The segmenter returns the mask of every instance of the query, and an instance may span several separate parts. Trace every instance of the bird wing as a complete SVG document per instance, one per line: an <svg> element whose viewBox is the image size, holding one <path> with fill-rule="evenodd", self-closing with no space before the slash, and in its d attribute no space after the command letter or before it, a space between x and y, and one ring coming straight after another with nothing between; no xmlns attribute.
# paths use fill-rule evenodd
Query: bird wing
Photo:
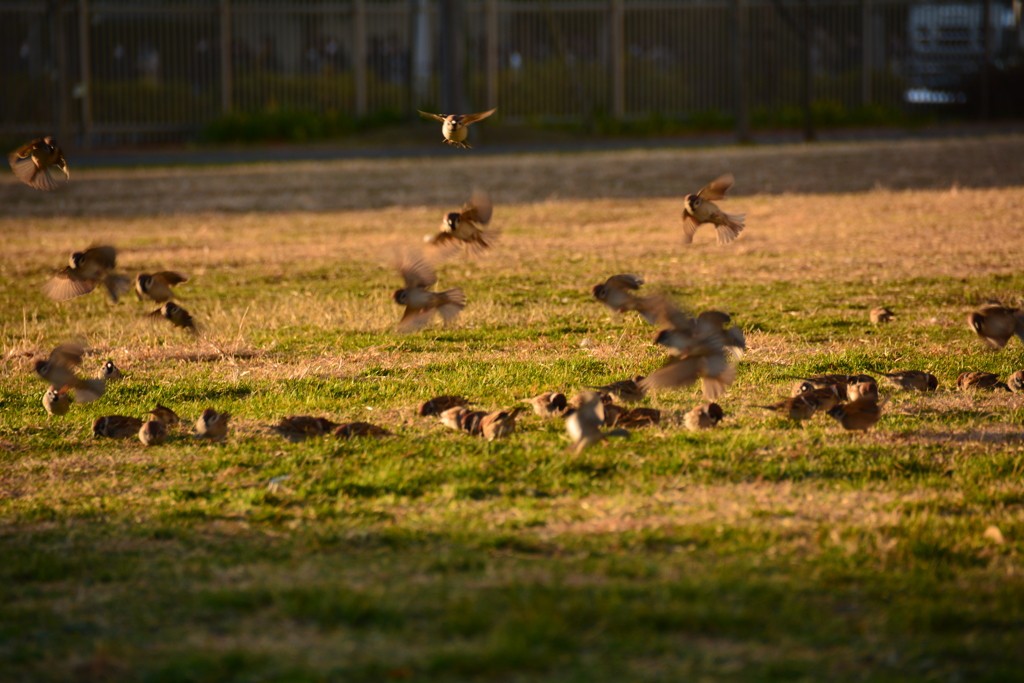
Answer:
<svg viewBox="0 0 1024 683"><path fill-rule="evenodd" d="M638 290L640 286L644 283L643 279L636 275L630 274L621 274L609 277L605 284L611 287L624 290Z"/></svg>
<svg viewBox="0 0 1024 683"><path fill-rule="evenodd" d="M496 112L497 108L484 112L466 115L463 118L463 123L467 125L486 118L490 116Z"/></svg>
<svg viewBox="0 0 1024 683"><path fill-rule="evenodd" d="M65 342L56 347L50 354L50 359L58 361L61 365L68 366L77 366L81 364L84 349L81 345L74 342Z"/></svg>
<svg viewBox="0 0 1024 683"><path fill-rule="evenodd" d="M684 211L682 215L684 234L684 244L691 244L693 240L694 235L701 224L695 217Z"/></svg>
<svg viewBox="0 0 1024 683"><path fill-rule="evenodd" d="M166 283L168 286L172 286L189 281L187 277L179 273L171 271L163 271L154 273L152 277L159 279Z"/></svg>
<svg viewBox="0 0 1024 683"><path fill-rule="evenodd" d="M39 145L44 143L44 139L38 138L27 143L9 154L9 159L12 159L12 164L14 158L27 158L35 148L36 149Z"/></svg>
<svg viewBox="0 0 1024 683"><path fill-rule="evenodd" d="M107 270L112 270L116 264L116 250L113 246L105 245L91 245L84 253L86 259L95 262Z"/></svg>
<svg viewBox="0 0 1024 683"><path fill-rule="evenodd" d="M697 193L700 198L706 201L712 201L724 199L726 193L733 185L735 180L733 174L728 173L721 176L704 187Z"/></svg>
<svg viewBox="0 0 1024 683"><path fill-rule="evenodd" d="M12 152L8 156L11 167L17 177L24 183L34 187L36 186L36 178L39 169L31 158L27 156L19 156L18 152Z"/></svg>
<svg viewBox="0 0 1024 683"><path fill-rule="evenodd" d="M440 115L427 112L422 112L424 111L417 110L420 115L425 118L432 119L443 122L446 120L446 117Z"/></svg>
<svg viewBox="0 0 1024 683"><path fill-rule="evenodd" d="M86 280L79 277L70 269L66 267L42 286L42 292L48 298L54 301L62 301L89 293L95 288L96 282L92 280Z"/></svg>
<svg viewBox="0 0 1024 683"><path fill-rule="evenodd" d="M52 175L49 168L42 168L35 172L33 179L30 183L34 188L45 191L52 191L58 189L58 184L56 180ZM34 168L34 164L30 159L18 163L23 166L26 162L30 163Z"/></svg>
<svg viewBox="0 0 1024 683"><path fill-rule="evenodd" d="M400 332L410 332L419 329L427 324L435 310L434 308L420 309L407 306L401 319L396 329Z"/></svg>
<svg viewBox="0 0 1024 683"><path fill-rule="evenodd" d="M424 289L432 286L437 283L437 278L433 268L421 255L417 257L407 257L399 267L399 271L405 282L407 288L419 288Z"/></svg>
<svg viewBox="0 0 1024 683"><path fill-rule="evenodd" d="M695 327L695 320L682 310L667 296L662 293L640 299L638 309L647 320L655 325L689 332Z"/></svg>
<svg viewBox="0 0 1024 683"><path fill-rule="evenodd" d="M640 383L640 387L646 392L652 389L672 387L682 387L692 385L697 379L702 363L700 358L683 358L679 359L672 359L661 368L652 373Z"/></svg>
<svg viewBox="0 0 1024 683"><path fill-rule="evenodd" d="M493 210L493 206L490 198L488 194L482 191L474 191L469 201L463 207L461 212L460 219L464 221L469 220L484 226L490 222Z"/></svg>

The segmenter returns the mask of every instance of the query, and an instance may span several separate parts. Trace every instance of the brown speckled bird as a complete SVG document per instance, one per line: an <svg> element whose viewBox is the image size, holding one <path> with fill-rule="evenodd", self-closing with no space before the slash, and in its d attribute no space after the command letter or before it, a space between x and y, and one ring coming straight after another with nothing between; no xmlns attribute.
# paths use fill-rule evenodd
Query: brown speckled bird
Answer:
<svg viewBox="0 0 1024 683"><path fill-rule="evenodd" d="M818 409L818 401L806 393L801 395L787 399L771 405L767 405L755 406L775 412L781 416L797 422L808 420L812 418Z"/></svg>
<svg viewBox="0 0 1024 683"><path fill-rule="evenodd" d="M173 326L181 328L193 334L198 334L198 330L193 317L188 311L175 303L168 301L159 308L145 316L150 319L164 319L171 323Z"/></svg>
<svg viewBox="0 0 1024 683"><path fill-rule="evenodd" d="M349 439L359 437L369 437L380 438L391 435L391 432L379 426L364 422L351 422L338 425L333 432L336 437Z"/></svg>
<svg viewBox="0 0 1024 683"><path fill-rule="evenodd" d="M977 372L964 372L959 375L956 382L957 387L962 391L977 390L982 389L991 391L997 389L1010 390L1008 386L999 380L997 375L991 373L975 371Z"/></svg>
<svg viewBox="0 0 1024 683"><path fill-rule="evenodd" d="M95 436L116 439L120 439L129 438L137 435L144 422L137 418L119 415L111 415L97 418L94 422L92 430Z"/></svg>
<svg viewBox="0 0 1024 683"><path fill-rule="evenodd" d="M725 351L730 350L737 354L742 353L741 348L745 343L737 327L724 331L721 316L703 314L693 321L679 315L661 316L664 320L675 320L672 326L662 330L655 337L655 343L666 347L670 357L665 365L652 373L638 385L646 392L661 388L690 386L700 377L703 381L703 394L706 399L713 400L723 395L736 376L736 365L728 361Z"/></svg>
<svg viewBox="0 0 1024 683"><path fill-rule="evenodd" d="M537 416L544 417L555 417L563 415L568 408L567 399L564 393L558 392L546 392L529 399L522 399L522 401L531 405L534 412Z"/></svg>
<svg viewBox="0 0 1024 683"><path fill-rule="evenodd" d="M866 431L875 425L881 417L881 408L875 399L864 397L853 401L835 406L827 413L837 420L846 431Z"/></svg>
<svg viewBox="0 0 1024 683"><path fill-rule="evenodd" d="M517 407L510 410L498 410L487 414L480 420L480 427L484 438L488 441L506 437L514 433L516 425L516 418L525 408Z"/></svg>
<svg viewBox="0 0 1024 683"><path fill-rule="evenodd" d="M181 421L178 415L171 409L157 403L157 406L152 410L147 412L153 416L153 419L163 422L166 426L171 427L178 425Z"/></svg>
<svg viewBox="0 0 1024 683"><path fill-rule="evenodd" d="M70 407L70 400L66 391L57 389L53 387L49 387L43 396L42 403L47 413L51 415L62 416L68 412Z"/></svg>
<svg viewBox="0 0 1024 683"><path fill-rule="evenodd" d="M472 146L465 142L468 134L468 125L484 119L496 113L496 108L485 112L466 115L449 115L445 116L417 110L422 117L436 120L443 123L442 130L445 143L455 147L468 148L472 150Z"/></svg>
<svg viewBox="0 0 1024 683"><path fill-rule="evenodd" d="M69 264L43 285L42 290L45 296L54 301L63 301L92 292L98 284L103 284L112 300L116 303L130 285L130 280L126 277L113 272L116 266L116 249L111 246L92 246L84 251L71 253Z"/></svg>
<svg viewBox="0 0 1024 683"><path fill-rule="evenodd" d="M34 365L35 372L42 379L58 390L74 389L76 403L87 403L97 400L105 393L106 382L102 379L86 379L78 376L75 368L81 365L84 349L81 345L71 342L67 342L55 348L47 359L37 360Z"/></svg>
<svg viewBox="0 0 1024 683"><path fill-rule="evenodd" d="M862 398L866 398L877 401L879 397L879 392L877 383L873 381L863 381L861 382L855 382L845 385L845 399L849 401L856 401Z"/></svg>
<svg viewBox="0 0 1024 683"><path fill-rule="evenodd" d="M884 307L878 307L870 310L869 313L870 322L876 325L883 324L891 322L895 315L892 311Z"/></svg>
<svg viewBox="0 0 1024 683"><path fill-rule="evenodd" d="M488 413L484 411L472 411L463 406L456 406L440 413L440 421L446 426L452 429L465 431L472 435L477 436L482 435L482 430L481 421Z"/></svg>
<svg viewBox="0 0 1024 683"><path fill-rule="evenodd" d="M149 299L159 303L164 303L175 297L172 287L188 281L187 277L179 273L170 271L163 271L152 274L144 273L139 274L135 281L135 289L139 300Z"/></svg>
<svg viewBox="0 0 1024 683"><path fill-rule="evenodd" d="M436 274L430 264L421 257L408 256L399 264L398 269L406 286L393 292L393 299L397 304L406 306L403 316L396 329L400 332L411 332L426 325L435 312L440 314L446 325L452 322L466 306L466 296L460 288L453 288L440 293L427 290L437 282Z"/></svg>
<svg viewBox="0 0 1024 683"><path fill-rule="evenodd" d="M143 445L148 447L161 444L165 442L167 435L167 426L163 421L153 419L144 423L138 432L138 438Z"/></svg>
<svg viewBox="0 0 1024 683"><path fill-rule="evenodd" d="M717 425L724 417L724 412L721 407L717 403L711 402L695 407L684 416L684 424L689 431L696 431L710 429Z"/></svg>
<svg viewBox="0 0 1024 683"><path fill-rule="evenodd" d="M839 403L840 399L837 387L832 386L810 390L798 395L798 397L804 397L815 402L817 412L826 412Z"/></svg>
<svg viewBox="0 0 1024 683"><path fill-rule="evenodd" d="M471 404L466 398L458 396L448 395L444 395L431 398L420 405L417 412L421 416L428 416L439 415L445 411L455 407L466 406Z"/></svg>
<svg viewBox="0 0 1024 683"><path fill-rule="evenodd" d="M629 311L638 311L651 324L655 324L657 313L653 304L656 299L643 299L632 294L644 284L644 280L637 275L629 274L618 274L610 277L602 283L595 284L591 289L592 295L615 313L623 313Z"/></svg>
<svg viewBox="0 0 1024 683"><path fill-rule="evenodd" d="M649 426L659 425L661 417L661 411L653 408L633 408L626 410L620 409L610 423L606 422L608 426L625 428L626 429L637 429Z"/></svg>
<svg viewBox="0 0 1024 683"><path fill-rule="evenodd" d="M617 381L601 386L593 386L587 388L595 390L607 395L614 401L618 401L624 403L633 403L638 402L644 399L646 395L646 391L642 387L645 377L637 375L629 379Z"/></svg>
<svg viewBox="0 0 1024 683"><path fill-rule="evenodd" d="M692 243L694 235L699 227L704 224L711 224L716 227L718 245L726 244L737 238L744 228L744 214L725 214L713 201L725 199L726 192L734 185L734 176L730 173L717 178L695 194L689 194L684 199L684 210L682 216L684 232L684 241L687 245Z"/></svg>
<svg viewBox="0 0 1024 683"><path fill-rule="evenodd" d="M883 373L883 381L884 381L895 388L907 391L927 392L936 390L939 384L937 378L933 375L927 372L912 370Z"/></svg>
<svg viewBox="0 0 1024 683"><path fill-rule="evenodd" d="M576 454L610 436L618 436L629 438L630 434L626 429L616 429L604 433L601 428L605 425L604 403L600 394L592 391L582 393L579 397L578 407L566 413L566 429L573 444L572 448Z"/></svg>
<svg viewBox="0 0 1024 683"><path fill-rule="evenodd" d="M1004 348L1010 339L1015 335L1024 342L1024 313L1018 309L1010 308L997 304L987 304L969 315L967 320L970 328L980 337L997 350Z"/></svg>
<svg viewBox="0 0 1024 683"><path fill-rule="evenodd" d="M50 172L50 166L60 169L69 181L70 177L68 166L62 150L52 136L48 136L44 138L35 139L7 155L11 167L15 174L22 182L39 190L51 191L58 189L58 184Z"/></svg>
<svg viewBox="0 0 1024 683"><path fill-rule="evenodd" d="M102 366L98 374L98 377L107 381L114 381L122 379L123 375L119 368L118 369L112 360L108 359Z"/></svg>
<svg viewBox="0 0 1024 683"><path fill-rule="evenodd" d="M211 408L207 408L203 412L195 424L195 438L203 438L218 441L223 441L227 438L229 427L229 422L231 417L229 413L219 413L215 410Z"/></svg>
<svg viewBox="0 0 1024 683"><path fill-rule="evenodd" d="M1007 382L1008 387L1012 392L1017 393L1024 392L1024 371L1016 371L1008 377Z"/></svg>
<svg viewBox="0 0 1024 683"><path fill-rule="evenodd" d="M303 441L309 437L321 437L332 432L339 425L326 418L303 415L293 415L281 419L277 424L271 427L272 430L289 441L295 443Z"/></svg>
<svg viewBox="0 0 1024 683"><path fill-rule="evenodd" d="M480 253L492 247L500 234L500 230L488 228L492 217L493 206L489 196L481 191L475 191L468 202L462 207L461 211L447 213L442 223L440 232L427 238L428 244L448 252L457 251L460 244L465 246L466 253Z"/></svg>

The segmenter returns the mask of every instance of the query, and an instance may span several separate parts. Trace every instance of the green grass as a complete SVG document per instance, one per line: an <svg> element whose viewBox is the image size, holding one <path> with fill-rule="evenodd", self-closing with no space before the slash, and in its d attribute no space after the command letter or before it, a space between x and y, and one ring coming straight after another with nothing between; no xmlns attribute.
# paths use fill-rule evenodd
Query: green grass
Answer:
<svg viewBox="0 0 1024 683"><path fill-rule="evenodd" d="M1024 193L1012 189L743 197L730 208L748 212L748 231L733 246L718 249L703 232L689 249L679 246L678 200L541 202L497 207L504 236L495 254L480 261L455 260L440 269L440 286L462 285L471 301L458 325L401 337L389 331L400 313L388 297L398 277L381 263L390 238L410 245L436 225L444 206L314 213L3 219L0 296L0 678L6 681L338 681L1019 680L1023 679L1024 400L1013 394L958 394L954 378L967 368L1007 374L1023 366L1020 342L988 352L962 323L967 310L990 297L1013 301L1022 289ZM728 417L721 427L699 435L683 431L680 415L700 401L699 389L663 393L649 402L667 415L662 427L572 455L561 423L525 416L513 437L493 444L456 433L414 413L418 402L435 393L462 393L491 409L544 390L577 388L652 370L662 363L650 329L634 318L615 318L588 296L591 283L620 271L637 271L693 308L727 309L747 332L751 348L723 405ZM200 341L139 320L148 307L130 299L112 307L98 293L60 305L44 301L37 288L67 250L100 238L117 243L125 272L172 267L192 275L181 301L207 329ZM880 372L913 368L931 370L942 384L934 396L888 394L883 421L869 435L848 435L824 415L800 428L755 408L787 394L795 376L828 371ZM89 373L111 356L127 373L101 400L48 421L39 403L44 386L30 374L30 359L72 335L87 338ZM207 405L236 415L227 444L198 444L183 431L158 448L94 439L89 426L100 414L139 414L159 401L192 422ZM265 426L291 412L381 422L397 433L390 439L286 443ZM898 312L896 323L874 328L866 311L882 303ZM1001 248L965 237L985 228ZM1002 545L983 535L989 525L1001 529Z"/></svg>

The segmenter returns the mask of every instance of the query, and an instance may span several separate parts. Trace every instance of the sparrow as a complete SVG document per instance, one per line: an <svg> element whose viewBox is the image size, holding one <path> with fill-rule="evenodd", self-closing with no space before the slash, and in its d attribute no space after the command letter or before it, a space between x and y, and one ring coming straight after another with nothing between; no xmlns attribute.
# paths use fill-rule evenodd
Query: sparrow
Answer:
<svg viewBox="0 0 1024 683"><path fill-rule="evenodd" d="M813 391L817 388L812 382L805 380L801 380L793 385L790 396L795 397L806 392Z"/></svg>
<svg viewBox="0 0 1024 683"><path fill-rule="evenodd" d="M924 372L911 370L883 374L883 380L890 385L896 388L905 390L922 392L935 391L938 387L938 380L934 375Z"/></svg>
<svg viewBox="0 0 1024 683"><path fill-rule="evenodd" d="M828 414L837 420L846 431L866 431L879 421L881 414L881 408L875 399L866 396L848 403L838 405L829 410Z"/></svg>
<svg viewBox="0 0 1024 683"><path fill-rule="evenodd" d="M630 433L624 429L615 429L605 433L601 429L605 423L602 398L599 393L592 391L581 393L579 407L566 413L566 430L573 444L572 448L576 454L610 436L621 436L629 439Z"/></svg>
<svg viewBox="0 0 1024 683"><path fill-rule="evenodd" d="M496 110L496 108L486 112L466 115L450 115L444 116L417 110L422 117L443 122L442 130L445 143L455 147L468 148L472 150L472 146L465 142L468 132L468 126L471 124L491 116Z"/></svg>
<svg viewBox="0 0 1024 683"><path fill-rule="evenodd" d="M164 303L174 298L173 286L189 281L187 277L179 273L170 271L162 271L152 274L142 273L137 276L135 282L136 293L139 300L150 299L158 303Z"/></svg>
<svg viewBox="0 0 1024 683"><path fill-rule="evenodd" d="M684 199L684 210L682 215L685 244L691 244L696 231L701 225L709 223L715 226L717 231L717 241L719 245L733 241L745 227L743 221L746 214L725 214L712 202L725 198L725 193L734 185L734 176L730 173L722 176L708 184L697 193L687 195Z"/></svg>
<svg viewBox="0 0 1024 683"><path fill-rule="evenodd" d="M439 313L446 324L451 323L466 306L466 297L461 289L455 288L439 293L425 289L436 284L437 279L433 269L422 257L414 259L408 258L399 266L399 272L405 283L405 288L396 290L393 294L393 299L397 304L406 306L403 316L397 327L398 332L409 332L420 328L427 324L435 311Z"/></svg>
<svg viewBox="0 0 1024 683"><path fill-rule="evenodd" d="M475 191L468 202L462 206L461 211L447 213L443 219L439 233L426 238L427 243L442 249L456 249L460 243L464 244L467 254L471 251L479 253L492 247L501 231L488 228L492 215L493 208L489 195L480 191Z"/></svg>
<svg viewBox="0 0 1024 683"><path fill-rule="evenodd" d="M390 436L391 433L383 428L366 422L353 422L339 425L333 431L334 435L339 438L348 438L369 436L374 437L378 437Z"/></svg>
<svg viewBox="0 0 1024 683"><path fill-rule="evenodd" d="M42 403L48 414L52 415L63 416L69 411L70 404L70 400L66 391L50 387L43 396Z"/></svg>
<svg viewBox="0 0 1024 683"><path fill-rule="evenodd" d="M677 320L677 326L661 330L656 336L654 342L667 348L670 357L663 367L653 372L638 385L646 392L663 387L682 387L691 385L700 377L703 381L703 394L706 399L713 400L724 394L736 378L736 365L728 362L725 354L726 349L742 343L742 335L723 330L720 320L711 315L691 321Z"/></svg>
<svg viewBox="0 0 1024 683"><path fill-rule="evenodd" d="M745 338L741 329L737 326L727 327L731 322L731 318L727 313L711 310L702 312L694 320L675 307L670 300L664 298L657 307L659 311L656 315L656 319L665 329L656 337L655 342L665 347L670 355L682 357L690 354L697 335L716 339L715 345L719 344L725 349L730 351L737 360L742 358L746 350Z"/></svg>
<svg viewBox="0 0 1024 683"><path fill-rule="evenodd" d="M282 419L271 429L292 443L304 441L308 437L321 437L328 433L332 433L339 425L325 418L300 415L293 415Z"/></svg>
<svg viewBox="0 0 1024 683"><path fill-rule="evenodd" d="M496 439L506 437L510 435L515 431L516 423L516 418L525 408L517 407L510 410L502 410L494 411L485 415L480 421L480 428L485 439L490 442Z"/></svg>
<svg viewBox="0 0 1024 683"><path fill-rule="evenodd" d="M1011 391L1017 393L1024 391L1024 371L1017 371L1009 376L1006 383Z"/></svg>
<svg viewBox="0 0 1024 683"><path fill-rule="evenodd" d="M844 400L847 398L847 387L851 384L867 382L876 383L876 380L871 376L863 374L854 375L842 374L826 374L808 378L797 377L796 379L809 383L816 389L825 388L831 386L836 387L840 398Z"/></svg>
<svg viewBox="0 0 1024 683"><path fill-rule="evenodd" d="M661 417L661 411L656 409L648 408L634 408L627 410L620 410L608 426L619 427L630 429L636 429L659 424Z"/></svg>
<svg viewBox="0 0 1024 683"><path fill-rule="evenodd" d="M826 412L839 403L840 401L838 390L834 385L819 389L812 389L797 396L808 398L816 403L816 410L820 412Z"/></svg>
<svg viewBox="0 0 1024 683"><path fill-rule="evenodd" d="M143 421L137 418L119 415L111 415L98 418L94 421L92 431L95 436L116 439L122 439L129 438L139 433L140 428L143 426Z"/></svg>
<svg viewBox="0 0 1024 683"><path fill-rule="evenodd" d="M630 379L618 381L602 386L587 387L590 389L596 390L608 395L614 401L619 401L623 403L633 403L638 402L644 399L646 395L646 391L641 386L645 379L645 377L637 375Z"/></svg>
<svg viewBox="0 0 1024 683"><path fill-rule="evenodd" d="M1011 390L1006 384L1000 382L998 376L994 374L985 372L965 372L958 376L956 383L958 389L965 391L979 389L993 390L998 389Z"/></svg>
<svg viewBox="0 0 1024 683"><path fill-rule="evenodd" d="M142 425L138 432L138 437L144 446L150 446L162 444L166 440L167 434L167 426L163 421L153 419L146 422Z"/></svg>
<svg viewBox="0 0 1024 683"><path fill-rule="evenodd" d="M695 407L684 416L684 425L691 431L696 431L709 429L717 425L724 417L724 413L721 407L717 403L711 402Z"/></svg>
<svg viewBox="0 0 1024 683"><path fill-rule="evenodd" d="M771 405L755 406L775 412L791 420L798 422L811 419L814 415L818 408L818 401L808 394L802 394L796 397L792 397Z"/></svg>
<svg viewBox="0 0 1024 683"><path fill-rule="evenodd" d="M880 324L889 323L895 315L892 311L884 307L878 307L870 310L869 313L870 322L876 325Z"/></svg>
<svg viewBox="0 0 1024 683"><path fill-rule="evenodd" d="M69 181L69 170L63 152L53 137L48 136L30 142L8 154L8 159L12 169L17 177L24 183L40 190L52 191L58 189L58 185L48 169L52 166L61 170Z"/></svg>
<svg viewBox="0 0 1024 683"><path fill-rule="evenodd" d="M469 401L463 397L448 395L444 395L435 397L421 404L418 410L419 416L428 416L439 415L446 410L456 407L470 405Z"/></svg>
<svg viewBox="0 0 1024 683"><path fill-rule="evenodd" d="M207 408L203 412L195 424L195 438L204 438L212 440L225 441L228 433L228 424L231 416L227 413L219 413L211 408Z"/></svg>
<svg viewBox="0 0 1024 683"><path fill-rule="evenodd" d="M102 283L115 303L119 300L119 296L127 290L130 282L126 277L112 272L116 266L116 249L111 246L92 246L84 251L71 253L68 265L42 286L42 290L45 296L54 301L62 301L92 292L98 284Z"/></svg>
<svg viewBox="0 0 1024 683"><path fill-rule="evenodd" d="M631 293L638 290L644 284L644 280L637 275L629 274L620 274L609 277L605 282L596 284L590 289L595 299L603 303L615 313L623 313L629 311L638 311L651 324L655 324L657 311L654 298L646 299L638 297Z"/></svg>
<svg viewBox="0 0 1024 683"><path fill-rule="evenodd" d="M522 399L522 402L529 403L532 407L535 414L541 417L554 417L563 415L568 408L567 400L565 394L558 392L546 392L530 399Z"/></svg>
<svg viewBox="0 0 1024 683"><path fill-rule="evenodd" d="M46 360L37 360L34 365L34 370L38 376L49 383L51 387L61 390L73 389L75 393L75 403L87 403L97 400L105 393L105 379L86 379L78 377L74 367L80 366L84 352L84 348L74 342L67 342L56 347Z"/></svg>
<svg viewBox="0 0 1024 683"><path fill-rule="evenodd" d="M472 435L477 436L482 435L482 428L481 421L489 414L484 411L471 411L463 406L456 406L440 413L440 417L442 424L452 429L465 431Z"/></svg>
<svg viewBox="0 0 1024 683"><path fill-rule="evenodd" d="M115 365L112 360L108 359L103 365L100 370L98 376L107 381L113 381L121 379L123 376L121 371Z"/></svg>
<svg viewBox="0 0 1024 683"><path fill-rule="evenodd" d="M161 405L157 403L157 407L147 413L153 415L153 419L163 422L166 426L170 427L178 425L181 422L179 416L171 409Z"/></svg>
<svg viewBox="0 0 1024 683"><path fill-rule="evenodd" d="M879 397L878 385L873 381L865 381L863 382L856 382L846 385L841 385L845 390L845 399L849 401L856 401L862 398L866 398L877 401Z"/></svg>
<svg viewBox="0 0 1024 683"><path fill-rule="evenodd" d="M182 328L187 330L193 334L199 334L193 318L185 309L173 302L167 301L161 307L146 315L147 318L152 319L163 318L167 320L174 326Z"/></svg>
<svg viewBox="0 0 1024 683"><path fill-rule="evenodd" d="M1024 342L1024 313L1018 309L1009 308L996 304L987 304L968 316L968 324L972 330L994 348L1003 349L1014 334Z"/></svg>

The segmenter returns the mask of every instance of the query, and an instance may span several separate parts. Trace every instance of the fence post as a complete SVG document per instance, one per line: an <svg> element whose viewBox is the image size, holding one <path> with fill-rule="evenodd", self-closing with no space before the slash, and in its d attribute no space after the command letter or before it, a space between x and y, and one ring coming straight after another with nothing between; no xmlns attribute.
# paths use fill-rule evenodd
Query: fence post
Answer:
<svg viewBox="0 0 1024 683"><path fill-rule="evenodd" d="M233 100L232 85L232 49L230 0L220 0L220 56L221 88L221 108L223 115L231 112Z"/></svg>
<svg viewBox="0 0 1024 683"><path fill-rule="evenodd" d="M625 68L624 5L623 0L611 0L610 17L610 48L611 70L611 112L614 119L622 119L625 115Z"/></svg>
<svg viewBox="0 0 1024 683"><path fill-rule="evenodd" d="M861 92L862 106L867 107L872 103L872 77L874 48L873 43L873 15L872 0L861 0L862 10L862 39Z"/></svg>
<svg viewBox="0 0 1024 683"><path fill-rule="evenodd" d="M487 101L487 110L498 107L499 41L498 0L486 0L485 7L486 55Z"/></svg>
<svg viewBox="0 0 1024 683"><path fill-rule="evenodd" d="M88 4L88 0L78 0L79 10L79 58L81 79L79 92L82 100L82 147L87 148L91 147L92 129L90 57L90 22Z"/></svg>
<svg viewBox="0 0 1024 683"><path fill-rule="evenodd" d="M69 93L68 76L68 49L65 23L67 19L65 0L60 0L57 5L55 16L56 23L54 32L57 54L58 77L57 108L57 119L58 139L66 144L69 133L69 106L68 97Z"/></svg>
<svg viewBox="0 0 1024 683"><path fill-rule="evenodd" d="M747 16L747 8L745 0L734 0L733 35L734 81L736 128L737 138L740 143L747 143L751 141L750 119L748 93L747 66L749 47L748 43Z"/></svg>
<svg viewBox="0 0 1024 683"><path fill-rule="evenodd" d="M353 66L355 86L355 102L356 116L360 118L366 116L368 107L367 98L366 67L367 44L366 35L366 9L365 0L353 0Z"/></svg>
<svg viewBox="0 0 1024 683"><path fill-rule="evenodd" d="M993 55L992 26L991 18L992 6L991 0L983 0L983 23L984 59L980 73L979 119L984 122L989 119L990 110L990 81L991 71L990 67Z"/></svg>
<svg viewBox="0 0 1024 683"><path fill-rule="evenodd" d="M804 140L808 142L812 141L816 138L813 117L813 109L812 105L813 97L813 50L811 8L809 0L802 0L803 52L803 68L802 103L804 122Z"/></svg>
<svg viewBox="0 0 1024 683"><path fill-rule="evenodd" d="M463 42L465 38L463 8L460 0L439 0L439 21L441 29L439 33L439 48L442 108L443 115L467 113L464 77Z"/></svg>

